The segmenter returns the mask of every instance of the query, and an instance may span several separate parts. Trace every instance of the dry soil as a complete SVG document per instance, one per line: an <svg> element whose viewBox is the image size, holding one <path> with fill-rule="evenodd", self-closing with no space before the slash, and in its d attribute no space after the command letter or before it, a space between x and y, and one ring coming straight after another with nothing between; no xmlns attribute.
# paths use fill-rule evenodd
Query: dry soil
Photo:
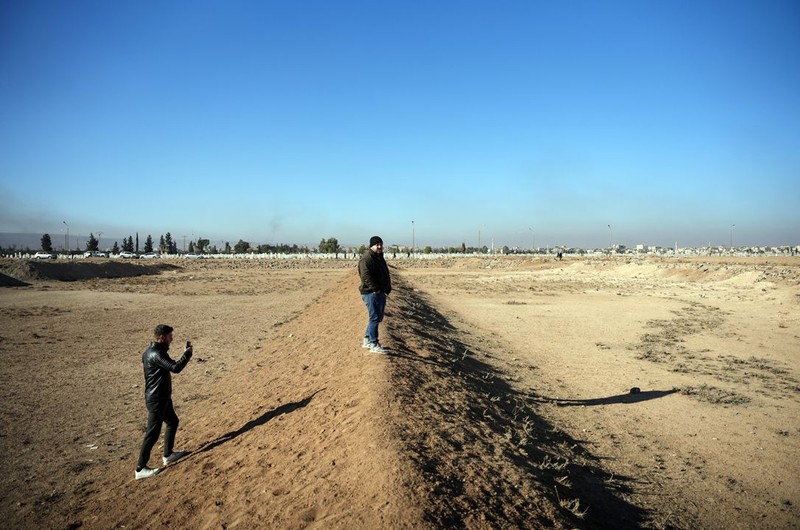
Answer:
<svg viewBox="0 0 800 530"><path fill-rule="evenodd" d="M391 355L375 355L360 347L367 314L358 294L354 260L182 260L141 263L101 260L76 263L0 261L0 488L4 528L800 528L800 262L796 259L710 260L598 259L537 260L505 257L389 261L395 285L380 333ZM180 342L192 340L196 354L183 373L173 376L175 405L181 420L176 445L190 454L152 479L134 481L134 467L145 424L141 356L156 323L175 326L174 358L180 355ZM150 465L159 464L161 448L156 446Z"/></svg>

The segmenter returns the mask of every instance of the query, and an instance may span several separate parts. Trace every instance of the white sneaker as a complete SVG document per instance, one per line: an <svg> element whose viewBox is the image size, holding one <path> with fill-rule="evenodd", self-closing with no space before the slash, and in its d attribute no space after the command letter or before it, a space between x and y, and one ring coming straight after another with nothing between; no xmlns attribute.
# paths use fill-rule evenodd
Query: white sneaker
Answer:
<svg viewBox="0 0 800 530"><path fill-rule="evenodd" d="M135 479L138 480L148 478L154 476L159 473L159 468L150 468L146 466L141 469L142 470L135 471Z"/></svg>
<svg viewBox="0 0 800 530"><path fill-rule="evenodd" d="M175 462L187 455L186 451L175 451L168 457L163 457L162 460L163 464L165 467Z"/></svg>
<svg viewBox="0 0 800 530"><path fill-rule="evenodd" d="M376 344L371 345L369 349L371 353L379 354L384 355L388 353L388 350L387 350L378 343L374 343Z"/></svg>
<svg viewBox="0 0 800 530"><path fill-rule="evenodd" d="M371 345L368 338L364 336L362 344L362 348L367 349L371 348Z"/></svg>

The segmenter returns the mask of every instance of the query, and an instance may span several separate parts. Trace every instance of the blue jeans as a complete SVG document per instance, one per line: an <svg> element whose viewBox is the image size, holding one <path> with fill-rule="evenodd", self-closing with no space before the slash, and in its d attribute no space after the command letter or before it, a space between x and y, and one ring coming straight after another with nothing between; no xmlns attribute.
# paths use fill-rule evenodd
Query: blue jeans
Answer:
<svg viewBox="0 0 800 530"><path fill-rule="evenodd" d="M386 302L386 294L381 292L373 293L362 294L362 298L368 310L369 318L365 334L370 344L378 344L378 328L379 324L383 319Z"/></svg>

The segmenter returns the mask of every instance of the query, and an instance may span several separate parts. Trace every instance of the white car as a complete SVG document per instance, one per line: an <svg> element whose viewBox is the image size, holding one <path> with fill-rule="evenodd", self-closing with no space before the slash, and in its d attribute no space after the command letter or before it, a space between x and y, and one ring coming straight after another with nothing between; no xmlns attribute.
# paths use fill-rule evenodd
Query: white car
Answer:
<svg viewBox="0 0 800 530"><path fill-rule="evenodd" d="M34 254L34 259L57 259L57 255L55 253L43 251L39 251Z"/></svg>
<svg viewBox="0 0 800 530"><path fill-rule="evenodd" d="M149 252L144 254L140 256L140 259L156 259L160 258L160 255L153 252Z"/></svg>
<svg viewBox="0 0 800 530"><path fill-rule="evenodd" d="M84 253L84 257L87 258L97 257L98 258L106 258L107 256L104 252L98 251L87 251Z"/></svg>
<svg viewBox="0 0 800 530"><path fill-rule="evenodd" d="M132 259L138 259L139 257L138 255L133 252L127 251L123 251L119 253L119 257L121 258Z"/></svg>

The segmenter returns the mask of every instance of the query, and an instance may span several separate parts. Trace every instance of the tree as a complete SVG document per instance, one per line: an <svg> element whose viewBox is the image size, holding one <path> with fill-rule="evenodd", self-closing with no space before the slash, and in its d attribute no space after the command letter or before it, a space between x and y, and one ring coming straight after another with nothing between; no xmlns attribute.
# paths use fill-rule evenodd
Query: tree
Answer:
<svg viewBox="0 0 800 530"><path fill-rule="evenodd" d="M331 253L336 254L341 251L341 247L340 247L337 239L333 237L326 240L325 239L321 240L319 247L319 252L324 253Z"/></svg>
<svg viewBox="0 0 800 530"><path fill-rule="evenodd" d="M48 234L44 234L41 239L41 249L46 252L52 252L52 245L51 236Z"/></svg>
<svg viewBox="0 0 800 530"><path fill-rule="evenodd" d="M169 250L166 245L165 239L163 235L161 235L160 238L159 245L159 249L160 253L169 253Z"/></svg>
<svg viewBox="0 0 800 530"><path fill-rule="evenodd" d="M112 253L115 254L119 254L120 250L119 247L118 242L115 241L111 250Z"/></svg>
<svg viewBox="0 0 800 530"><path fill-rule="evenodd" d="M122 250L124 251L133 252L134 250L134 245L133 238L132 236L128 236L128 238L124 238L123 241Z"/></svg>
<svg viewBox="0 0 800 530"><path fill-rule="evenodd" d="M210 241L209 239L199 238L198 239L195 246L196 251L201 253L205 252L206 247L209 245Z"/></svg>
<svg viewBox="0 0 800 530"><path fill-rule="evenodd" d="M147 253L153 252L153 241L152 237L148 233L148 235L145 242L144 248L144 252Z"/></svg>
<svg viewBox="0 0 800 530"><path fill-rule="evenodd" d="M431 254L432 252L432 247L430 246L425 246L423 249L423 253L426 254Z"/></svg>
<svg viewBox="0 0 800 530"><path fill-rule="evenodd" d="M90 235L86 243L86 251L96 251L98 250L99 240L94 237L93 233L90 233Z"/></svg>
<svg viewBox="0 0 800 530"><path fill-rule="evenodd" d="M231 253L231 247L229 242L225 242L225 252L226 254Z"/></svg>
<svg viewBox="0 0 800 530"><path fill-rule="evenodd" d="M190 253L194 253L195 251L194 242L192 241L189 242L188 252Z"/></svg>
<svg viewBox="0 0 800 530"><path fill-rule="evenodd" d="M250 247L250 243L242 240L241 238L235 245L234 248L235 253L246 253L247 251Z"/></svg>
<svg viewBox="0 0 800 530"><path fill-rule="evenodd" d="M175 245L175 244L172 239L170 232L167 232L165 236L165 241L167 252L171 254L175 254L177 249L173 249L173 245Z"/></svg>

